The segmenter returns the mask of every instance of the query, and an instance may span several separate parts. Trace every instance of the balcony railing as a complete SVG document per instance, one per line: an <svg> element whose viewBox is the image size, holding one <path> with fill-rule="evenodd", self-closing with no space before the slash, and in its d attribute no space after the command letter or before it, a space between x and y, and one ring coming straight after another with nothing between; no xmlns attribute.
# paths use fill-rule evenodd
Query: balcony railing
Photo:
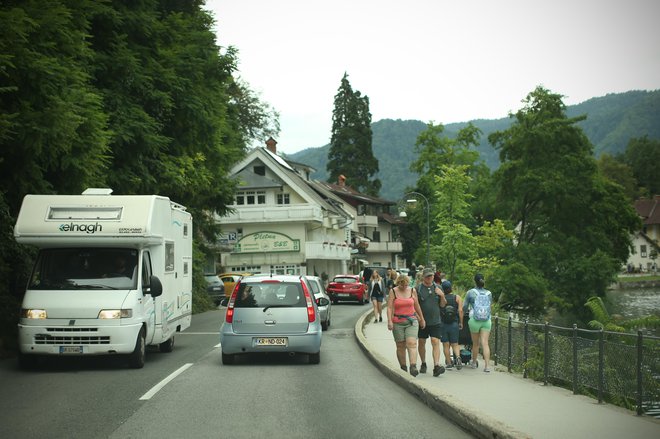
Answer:
<svg viewBox="0 0 660 439"><path fill-rule="evenodd" d="M377 242L371 241L366 249L366 253L398 253L402 252L402 243L393 241Z"/></svg>
<svg viewBox="0 0 660 439"><path fill-rule="evenodd" d="M340 243L322 242L307 242L305 245L305 258L310 259L344 260L350 260L350 247L339 244Z"/></svg>
<svg viewBox="0 0 660 439"><path fill-rule="evenodd" d="M323 222L323 214L320 207L311 205L288 205L266 206L260 205L258 206L241 206L235 211L224 216L219 219L221 223L230 223L279 222L312 221Z"/></svg>

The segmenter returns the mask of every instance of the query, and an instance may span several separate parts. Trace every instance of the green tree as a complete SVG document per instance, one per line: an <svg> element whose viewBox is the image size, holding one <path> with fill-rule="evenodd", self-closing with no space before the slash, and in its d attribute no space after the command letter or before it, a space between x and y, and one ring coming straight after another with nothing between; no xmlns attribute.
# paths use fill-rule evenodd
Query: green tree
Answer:
<svg viewBox="0 0 660 439"><path fill-rule="evenodd" d="M637 181L633 175L633 171L631 167L608 154L604 152L597 161L599 172L606 178L611 181L620 185L623 189L627 197L632 201L638 198L639 192Z"/></svg>
<svg viewBox="0 0 660 439"><path fill-rule="evenodd" d="M471 195L468 191L470 180L467 170L468 166L464 165L453 166L443 165L440 169L441 174L435 177L435 199L437 204L434 224L435 230L440 236L440 244L433 247L432 259L437 261L450 280L454 280L457 264L461 261L468 261L474 258L476 252L474 240L471 230L466 224L471 223L470 201Z"/></svg>
<svg viewBox="0 0 660 439"><path fill-rule="evenodd" d="M619 185L608 181L597 172L592 146L576 123L585 117L567 118L561 96L539 86L524 99L525 106L516 113L514 122L508 130L492 133L488 139L500 152L502 166L496 173L498 188L498 206L503 217L509 217L517 228L517 246L512 257L532 270L541 274L551 288L555 303L574 310L578 314L583 313L582 305L590 295L603 296L606 288L628 256L631 233L639 228L639 220Z"/></svg>
<svg viewBox="0 0 660 439"><path fill-rule="evenodd" d="M660 193L660 155L660 140L653 140L644 135L644 137L631 139L626 148L624 155L624 161L632 168L633 174L636 178L642 194L648 196L652 196Z"/></svg>
<svg viewBox="0 0 660 439"><path fill-rule="evenodd" d="M88 45L88 27L87 16L99 8L94 1L73 1L45 2L32 1L3 3L0 7L0 121L0 187L5 194L10 215L15 218L24 195L28 193L80 193L80 189L103 180L108 162L108 145L107 116L103 109L101 95L90 84L91 61L93 54Z"/></svg>
<svg viewBox="0 0 660 439"><path fill-rule="evenodd" d="M348 76L345 72L334 100L333 119L330 147L327 168L330 182L336 182L340 174L344 175L347 179L349 185L359 191L370 195L378 196L381 186L380 180L371 178L379 171L379 163L373 154L372 145L371 115L369 108L369 99L358 91L353 90L348 80Z"/></svg>

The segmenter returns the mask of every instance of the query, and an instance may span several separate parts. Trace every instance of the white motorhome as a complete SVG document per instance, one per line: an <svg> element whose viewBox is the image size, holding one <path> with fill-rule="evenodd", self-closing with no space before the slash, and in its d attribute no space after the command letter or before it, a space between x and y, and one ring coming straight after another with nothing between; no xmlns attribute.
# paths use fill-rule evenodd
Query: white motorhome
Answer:
<svg viewBox="0 0 660 439"><path fill-rule="evenodd" d="M39 355L99 355L126 354L130 367L140 368L144 365L146 345L158 345L162 352L171 352L174 342L174 334L190 326L192 310L192 217L182 206L172 202L166 197L154 195L111 195L111 189L88 189L81 195L28 195L24 198L14 231L17 242L36 245L40 250L25 293L18 327L19 339L19 362L22 367L30 367Z"/></svg>

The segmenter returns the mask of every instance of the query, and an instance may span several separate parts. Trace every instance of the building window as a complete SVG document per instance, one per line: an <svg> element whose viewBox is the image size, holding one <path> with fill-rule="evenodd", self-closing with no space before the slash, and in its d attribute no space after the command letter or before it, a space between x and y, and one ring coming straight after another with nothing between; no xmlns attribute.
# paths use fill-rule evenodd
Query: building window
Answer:
<svg viewBox="0 0 660 439"><path fill-rule="evenodd" d="M280 193L282 194L277 194L277 204L282 205L286 205L290 204L290 195L287 193Z"/></svg>
<svg viewBox="0 0 660 439"><path fill-rule="evenodd" d="M236 195L236 205L245 205L266 204L266 198L265 191L247 191L243 192L238 192Z"/></svg>
<svg viewBox="0 0 660 439"><path fill-rule="evenodd" d="M647 257L647 246L645 245L640 245L640 254L643 258Z"/></svg>
<svg viewBox="0 0 660 439"><path fill-rule="evenodd" d="M254 173L258 175L265 176L265 166L261 165L263 166L254 166L253 171L254 169Z"/></svg>

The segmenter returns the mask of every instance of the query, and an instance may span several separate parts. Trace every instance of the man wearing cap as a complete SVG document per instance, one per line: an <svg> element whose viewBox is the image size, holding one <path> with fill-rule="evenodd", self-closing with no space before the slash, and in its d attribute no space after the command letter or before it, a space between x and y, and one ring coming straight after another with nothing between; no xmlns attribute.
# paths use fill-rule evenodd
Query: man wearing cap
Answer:
<svg viewBox="0 0 660 439"><path fill-rule="evenodd" d="M422 274L423 278L422 283L416 286L417 294L420 306L426 322L426 326L418 330L418 351L421 361L420 373L426 373L427 369L427 365L425 360L426 346L426 339L430 337L431 339L432 354L434 363L433 376L437 376L444 373L445 369L440 363L440 340L442 333L442 322L440 318L440 307L446 305L446 301L445 296L441 289L434 283L434 270L430 268L425 268Z"/></svg>
<svg viewBox="0 0 660 439"><path fill-rule="evenodd" d="M484 363L484 372L490 372L489 365L490 357L489 340L489 336L491 328L491 316L492 294L490 291L484 288L485 280L482 274L477 273L474 278L475 283L475 287L468 291L463 306L464 313L469 311L470 318L468 322L473 346L472 349L472 359L469 365L473 368L477 368L478 364L477 360L480 347L481 347Z"/></svg>

